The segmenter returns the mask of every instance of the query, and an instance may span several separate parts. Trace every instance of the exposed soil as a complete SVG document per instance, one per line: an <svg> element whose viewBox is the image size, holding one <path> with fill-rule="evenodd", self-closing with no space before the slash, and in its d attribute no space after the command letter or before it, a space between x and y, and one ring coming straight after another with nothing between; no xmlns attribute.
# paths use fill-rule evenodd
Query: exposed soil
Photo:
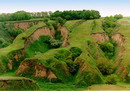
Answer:
<svg viewBox="0 0 130 91"><path fill-rule="evenodd" d="M106 41L109 41L109 37L104 33L95 33L91 34L91 37L97 41L97 43L102 43Z"/></svg>
<svg viewBox="0 0 130 91"><path fill-rule="evenodd" d="M98 86L92 86L87 89L88 90L129 90L127 89L126 88L114 85L100 85Z"/></svg>
<svg viewBox="0 0 130 91"><path fill-rule="evenodd" d="M26 30L32 26L37 24L44 23L40 21L38 22L30 22L26 21L28 22L20 22L14 23L14 28L16 29L20 29L18 28L25 30Z"/></svg>
<svg viewBox="0 0 130 91"><path fill-rule="evenodd" d="M69 45L68 40L68 31L66 27L63 27L59 30L61 30L61 34L63 38L63 41L62 46L65 47Z"/></svg>
<svg viewBox="0 0 130 91"><path fill-rule="evenodd" d="M35 41L40 39L38 38L41 36L47 36L54 37L55 31L54 29L51 30L47 27L42 27L36 30L35 31L32 35L29 36L27 41L25 43L25 47L29 47L27 46L29 45Z"/></svg>
<svg viewBox="0 0 130 91"><path fill-rule="evenodd" d="M27 60L29 61L22 62L17 71L16 74L17 74L27 73L25 72L29 73L28 72L33 70L34 68L34 71L32 75L34 74L34 77L38 77L52 79L57 79L57 76L49 69L43 66L44 65L40 63L36 63L35 60L36 59L31 59L33 60ZM33 63L33 67L32 65Z"/></svg>

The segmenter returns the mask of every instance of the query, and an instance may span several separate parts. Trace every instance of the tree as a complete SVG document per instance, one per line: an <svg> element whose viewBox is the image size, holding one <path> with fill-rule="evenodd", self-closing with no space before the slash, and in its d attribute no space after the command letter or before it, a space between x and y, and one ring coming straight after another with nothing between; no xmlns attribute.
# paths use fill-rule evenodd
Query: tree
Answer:
<svg viewBox="0 0 130 91"><path fill-rule="evenodd" d="M95 10L81 10L77 11L71 10L69 11L57 11L52 14L51 13L51 17L50 15L51 19L56 19L54 18L60 17L67 20L71 20L82 19L97 19L101 17L99 12Z"/></svg>
<svg viewBox="0 0 130 91"><path fill-rule="evenodd" d="M118 21L118 19L122 19L123 17L123 15L119 14L117 14L113 17L116 18Z"/></svg>
<svg viewBox="0 0 130 91"><path fill-rule="evenodd" d="M25 11L18 11L14 13L10 16L10 20L14 21L23 20L27 20L31 19L31 14Z"/></svg>

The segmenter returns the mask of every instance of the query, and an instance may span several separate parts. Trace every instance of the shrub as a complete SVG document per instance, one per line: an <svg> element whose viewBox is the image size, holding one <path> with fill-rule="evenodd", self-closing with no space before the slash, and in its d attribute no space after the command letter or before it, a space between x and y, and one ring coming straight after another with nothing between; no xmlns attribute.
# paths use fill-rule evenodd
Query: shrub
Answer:
<svg viewBox="0 0 130 91"><path fill-rule="evenodd" d="M110 59L112 59L112 58L115 54L115 44L113 42L109 41L107 42L106 42L99 44L99 45L101 49L105 54L106 57Z"/></svg>
<svg viewBox="0 0 130 91"><path fill-rule="evenodd" d="M108 75L112 74L115 70L115 66L113 62L110 60L105 59L107 58L99 58L97 61L97 66L100 71L103 75Z"/></svg>
<svg viewBox="0 0 130 91"><path fill-rule="evenodd" d="M50 36L40 36L39 39L41 41L44 43L46 43L50 45L50 38L51 40Z"/></svg>
<svg viewBox="0 0 130 91"><path fill-rule="evenodd" d="M8 31L11 37L12 35L14 38L17 37L21 32L22 34L22 30L18 29L16 30L10 30Z"/></svg>
<svg viewBox="0 0 130 91"><path fill-rule="evenodd" d="M69 68L69 72L73 75L74 75L78 72L79 68L79 63L74 62L70 60L67 60L66 63Z"/></svg>
<svg viewBox="0 0 130 91"><path fill-rule="evenodd" d="M49 28L51 30L52 29L52 25L48 22L46 22L46 24Z"/></svg>
<svg viewBox="0 0 130 91"><path fill-rule="evenodd" d="M8 42L4 42L2 45L2 47L6 47L10 45L10 43Z"/></svg>
<svg viewBox="0 0 130 91"><path fill-rule="evenodd" d="M57 22L53 22L52 25L53 26L56 31L58 27L58 23Z"/></svg>
<svg viewBox="0 0 130 91"><path fill-rule="evenodd" d="M68 50L62 49L63 50L59 50L55 55L55 58L59 60L66 60L70 55L71 54Z"/></svg>
<svg viewBox="0 0 130 91"><path fill-rule="evenodd" d="M59 31L58 29L55 33L55 39L57 40L61 40L62 37L60 29Z"/></svg>
<svg viewBox="0 0 130 91"><path fill-rule="evenodd" d="M118 21L118 19L122 19L123 17L123 15L119 14L117 14L113 17L116 18Z"/></svg>
<svg viewBox="0 0 130 91"><path fill-rule="evenodd" d="M110 37L114 29L117 25L116 21L118 20L112 16L109 17L105 17L104 22L103 20L102 26L105 32L106 32Z"/></svg>
<svg viewBox="0 0 130 91"><path fill-rule="evenodd" d="M61 46L62 42L60 40L56 40L52 38L50 40L51 47L54 48L59 48Z"/></svg>
<svg viewBox="0 0 130 91"><path fill-rule="evenodd" d="M93 67L85 63L82 65L85 67L81 67L80 70L79 70L77 75L76 76L76 85L81 87L82 86L86 86L84 87L89 86L95 84L99 84L103 83L103 80L101 75L99 71L96 70L98 69L92 68Z"/></svg>
<svg viewBox="0 0 130 91"><path fill-rule="evenodd" d="M106 84L116 84L117 82L117 76L113 74L108 76L107 76L106 80Z"/></svg>
<svg viewBox="0 0 130 91"><path fill-rule="evenodd" d="M70 51L72 54L72 59L74 62L75 58L77 58L79 56L81 56L79 55L83 52L82 51L80 48L76 47L72 47L71 46Z"/></svg>
<svg viewBox="0 0 130 91"><path fill-rule="evenodd" d="M66 20L60 17L59 17L55 19L57 20L56 21L61 24L62 27L65 23L66 21Z"/></svg>
<svg viewBox="0 0 130 91"><path fill-rule="evenodd" d="M48 17L47 19L46 17L43 21L46 23L49 21Z"/></svg>

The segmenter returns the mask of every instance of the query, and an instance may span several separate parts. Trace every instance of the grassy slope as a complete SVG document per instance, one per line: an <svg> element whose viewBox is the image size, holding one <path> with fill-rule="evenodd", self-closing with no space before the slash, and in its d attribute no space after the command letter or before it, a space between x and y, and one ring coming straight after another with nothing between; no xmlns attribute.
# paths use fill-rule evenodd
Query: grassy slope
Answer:
<svg viewBox="0 0 130 91"><path fill-rule="evenodd" d="M130 60L129 54L130 52L130 18L124 18L120 20L119 21L120 25L119 32L124 35L125 39L125 43L124 47L125 45L125 50L123 54L123 62L126 64L130 64L129 60Z"/></svg>
<svg viewBox="0 0 130 91"><path fill-rule="evenodd" d="M87 46L87 40L89 40L96 41L94 40L90 37L90 36L93 31L92 28L93 20L84 21L84 22L77 24L79 25L75 24L79 21L82 21L80 20L72 20L74 21L69 21L63 26L65 26L69 29L72 29L69 31L72 31L70 35L70 37L68 41L69 41L70 45L66 47L66 49L72 47L78 47L82 49L82 50L86 50ZM41 59L46 59L54 56L53 54L58 50L63 49L65 48L59 48L57 49L49 50L48 52L43 54L35 55L36 58ZM100 20L96 20L96 22L100 22L100 24L98 24L96 25L97 29L94 30L95 34L97 32L103 32L102 28L101 30L101 25L100 25L101 23Z"/></svg>
<svg viewBox="0 0 130 91"><path fill-rule="evenodd" d="M34 31L40 27L44 26L46 24L39 24L37 25L36 25L30 28L26 31L17 36L16 38L11 45L5 48L1 49L0 50L0 56L6 55L7 54L11 52L19 49L24 48L24 41L26 41L21 38L25 37L25 38L31 35Z"/></svg>
<svg viewBox="0 0 130 91"><path fill-rule="evenodd" d="M2 30L0 30L0 40L2 40L4 42L11 41L10 36L8 33Z"/></svg>

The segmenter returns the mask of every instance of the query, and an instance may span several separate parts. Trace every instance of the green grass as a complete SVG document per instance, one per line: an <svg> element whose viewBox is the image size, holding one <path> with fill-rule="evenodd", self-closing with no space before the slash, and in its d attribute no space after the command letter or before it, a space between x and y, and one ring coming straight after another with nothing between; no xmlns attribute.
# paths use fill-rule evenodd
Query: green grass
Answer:
<svg viewBox="0 0 130 91"><path fill-rule="evenodd" d="M120 20L119 21L120 24L119 31L123 36L124 34L125 40L125 45L124 43L125 51L123 53L123 60L124 64L128 65L129 63L130 65L130 60L129 62L130 58L129 56L130 50L130 25L129 21L130 22L130 18L128 17L126 18L124 18ZM124 21L128 21L128 22L124 23L121 22L126 22Z"/></svg>
<svg viewBox="0 0 130 91"><path fill-rule="evenodd" d="M38 82L39 86L41 91L81 91L86 90L85 86L83 89L83 87L79 88L81 87L77 87L71 83L66 84L60 83L48 83Z"/></svg>
<svg viewBox="0 0 130 91"><path fill-rule="evenodd" d="M100 19L96 19L93 21L92 28L92 32L90 33L97 33L104 32L104 30L102 28L102 20Z"/></svg>
<svg viewBox="0 0 130 91"><path fill-rule="evenodd" d="M72 29L76 27L85 21L86 20L70 20L72 21L68 21L63 25L70 31L68 32L72 32Z"/></svg>

